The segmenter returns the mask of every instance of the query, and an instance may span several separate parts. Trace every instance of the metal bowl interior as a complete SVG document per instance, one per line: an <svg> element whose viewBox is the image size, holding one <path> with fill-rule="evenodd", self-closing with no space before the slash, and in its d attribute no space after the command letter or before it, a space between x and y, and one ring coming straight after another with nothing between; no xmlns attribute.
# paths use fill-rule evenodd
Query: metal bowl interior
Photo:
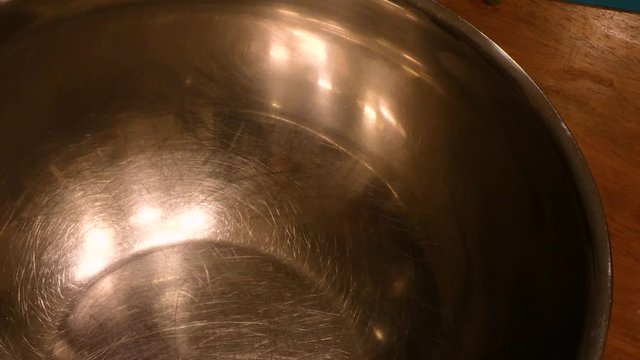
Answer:
<svg viewBox="0 0 640 360"><path fill-rule="evenodd" d="M610 299L610 265L606 229L593 182L575 144L552 108L522 71L480 34L434 3L398 4L386 1L107 1L15 1L1 9L0 44L0 226L0 354L9 359L112 359L405 358L597 358L602 353Z"/></svg>

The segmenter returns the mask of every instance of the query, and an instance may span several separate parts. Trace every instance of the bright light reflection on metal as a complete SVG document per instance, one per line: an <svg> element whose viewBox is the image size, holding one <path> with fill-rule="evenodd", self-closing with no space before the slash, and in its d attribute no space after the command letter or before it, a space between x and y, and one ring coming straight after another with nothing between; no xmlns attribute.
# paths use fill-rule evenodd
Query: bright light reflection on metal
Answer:
<svg viewBox="0 0 640 360"><path fill-rule="evenodd" d="M402 53L403 57L404 57L415 64L422 66L422 63L420 62L416 59L410 55L406 53Z"/></svg>
<svg viewBox="0 0 640 360"><path fill-rule="evenodd" d="M320 64L324 64L327 59L327 53L326 46L325 42L321 39L307 32L299 30L293 30L293 34L300 40L298 44L298 49L303 53L307 55Z"/></svg>
<svg viewBox="0 0 640 360"><path fill-rule="evenodd" d="M289 58L289 50L284 46L280 44L272 44L270 50L270 55L272 59L280 61L287 61Z"/></svg>
<svg viewBox="0 0 640 360"><path fill-rule="evenodd" d="M193 233L198 232L204 230L208 227L209 223L209 217L202 210L198 209L190 209L180 214L177 219L178 221L178 229L185 233Z"/></svg>
<svg viewBox="0 0 640 360"><path fill-rule="evenodd" d="M163 214L161 209L148 206L143 206L129 219L132 224L141 226L153 224L158 222L161 218Z"/></svg>
<svg viewBox="0 0 640 360"><path fill-rule="evenodd" d="M144 241L137 246L138 250L170 244L186 240L202 238L206 235L207 231L211 228L212 222L211 216L201 208L188 208L169 218L166 221L158 223L154 230L145 237Z"/></svg>
<svg viewBox="0 0 640 360"><path fill-rule="evenodd" d="M396 120L395 119L395 118L389 109L386 105L380 105L379 109L384 118L394 126L396 126L398 125Z"/></svg>
<svg viewBox="0 0 640 360"><path fill-rule="evenodd" d="M319 80L318 78L318 85L322 88L328 90L332 90L332 85L330 81L324 78L320 78Z"/></svg>
<svg viewBox="0 0 640 360"><path fill-rule="evenodd" d="M413 76L421 78L422 77L423 77L422 75L409 67L405 65L402 65L403 69L409 73Z"/></svg>
<svg viewBox="0 0 640 360"><path fill-rule="evenodd" d="M380 328L378 327L374 327L373 330L374 336L375 336L377 340L382 341L385 339L385 335L384 331Z"/></svg>
<svg viewBox="0 0 640 360"><path fill-rule="evenodd" d="M83 251L75 273L76 279L82 280L98 273L107 265L114 253L114 231L109 228L92 228L85 234Z"/></svg>
<svg viewBox="0 0 640 360"><path fill-rule="evenodd" d="M395 129L404 137L406 137L406 133L398 121L390 108L384 100L372 94L368 94L363 102L363 116L365 125L370 129L376 128L379 129L383 129L385 123L392 126Z"/></svg>
<svg viewBox="0 0 640 360"><path fill-rule="evenodd" d="M277 11L283 14L293 16L299 16L301 15L297 12L289 10L283 9L278 9Z"/></svg>
<svg viewBox="0 0 640 360"><path fill-rule="evenodd" d="M366 119L368 124L374 124L377 119L377 112L373 107L369 105L365 105L364 107L364 111L365 121Z"/></svg>

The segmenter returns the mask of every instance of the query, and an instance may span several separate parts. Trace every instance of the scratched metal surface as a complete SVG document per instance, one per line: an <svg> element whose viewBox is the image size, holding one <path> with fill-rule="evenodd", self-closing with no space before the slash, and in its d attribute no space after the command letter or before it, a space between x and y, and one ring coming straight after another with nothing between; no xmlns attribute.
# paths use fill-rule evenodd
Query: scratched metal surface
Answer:
<svg viewBox="0 0 640 360"><path fill-rule="evenodd" d="M20 20L5 28L0 46L0 114L3 120L0 136L0 353L7 359L98 359L479 358L502 356L551 358L577 354L581 339L588 286L588 231L570 174L546 132L524 98L478 53L419 11L383 1L257 1L177 2L147 1L17 2L6 5Z"/></svg>

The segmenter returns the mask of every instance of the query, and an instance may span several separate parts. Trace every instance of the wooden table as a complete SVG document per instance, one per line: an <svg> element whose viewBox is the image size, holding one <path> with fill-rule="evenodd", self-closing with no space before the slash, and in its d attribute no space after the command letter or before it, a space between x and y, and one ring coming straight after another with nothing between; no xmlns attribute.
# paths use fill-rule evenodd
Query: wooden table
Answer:
<svg viewBox="0 0 640 360"><path fill-rule="evenodd" d="M536 82L558 110L573 133L586 157L598 186L608 221L614 264L614 303L605 359L640 359L640 14L633 14L548 0L504 0L500 5L490 6L479 0L439 0L446 6L463 17L503 48Z"/></svg>

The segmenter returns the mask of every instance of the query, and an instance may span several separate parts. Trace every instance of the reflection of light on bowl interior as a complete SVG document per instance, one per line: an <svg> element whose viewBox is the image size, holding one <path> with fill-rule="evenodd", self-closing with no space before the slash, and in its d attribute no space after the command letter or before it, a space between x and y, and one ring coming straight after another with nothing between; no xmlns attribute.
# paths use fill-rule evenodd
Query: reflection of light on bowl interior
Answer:
<svg viewBox="0 0 640 360"><path fill-rule="evenodd" d="M378 96L374 93L368 89L362 102L363 110L363 122L366 127L367 131L372 130L375 125L379 125L378 122Z"/></svg>
<svg viewBox="0 0 640 360"><path fill-rule="evenodd" d="M413 76L416 77L420 78L424 76L414 70L408 66L404 65L402 65L402 68L407 72Z"/></svg>
<svg viewBox="0 0 640 360"><path fill-rule="evenodd" d="M297 12L285 9L277 9L277 11L285 15L293 16L294 17L298 17L300 14Z"/></svg>
<svg viewBox="0 0 640 360"><path fill-rule="evenodd" d="M385 339L385 335L384 330L379 327L375 326L377 327L373 327L373 333L377 340L382 341Z"/></svg>
<svg viewBox="0 0 640 360"><path fill-rule="evenodd" d="M317 83L319 87L325 90L332 90L333 86L329 78L326 76L327 68L326 62L328 57L327 50L327 46L324 40L314 34L298 29L287 31L279 33L275 33L270 45L269 52L270 59L282 70L281 65L290 61L299 62L312 65L316 68L313 72L317 71L318 77Z"/></svg>
<svg viewBox="0 0 640 360"><path fill-rule="evenodd" d="M298 38L297 49L302 53L319 64L324 64L327 59L327 54L326 45L324 41L318 37L307 32L299 30L293 30L293 34Z"/></svg>
<svg viewBox="0 0 640 360"><path fill-rule="evenodd" d="M165 245L171 244L186 240L202 238L212 226L212 219L209 213L198 207L191 207L183 210L172 216L168 217L163 221L158 223L144 236L144 240L137 246L138 250Z"/></svg>
<svg viewBox="0 0 640 360"><path fill-rule="evenodd" d="M396 126L398 125L396 120L395 119L395 118L387 106L383 104L382 103L379 107L380 112L383 116L391 125Z"/></svg>
<svg viewBox="0 0 640 360"><path fill-rule="evenodd" d="M382 115L387 121L390 124L399 131L399 133L404 137L408 136L407 135L405 129L400 125L396 119L396 118L390 109L385 103L381 101L380 103L379 110Z"/></svg>
<svg viewBox="0 0 640 360"><path fill-rule="evenodd" d="M289 51L284 45L276 43L275 43L271 45L270 51L270 55L272 59L280 61L285 61L289 59Z"/></svg>
<svg viewBox="0 0 640 360"><path fill-rule="evenodd" d="M402 54L403 56L404 57L413 63L417 65L423 66L422 65L422 63L420 62L412 56L408 54L403 52Z"/></svg>
<svg viewBox="0 0 640 360"><path fill-rule="evenodd" d="M114 230L106 227L96 227L88 230L84 237L84 245L80 260L75 273L77 279L85 279L103 270L114 253Z"/></svg>
<svg viewBox="0 0 640 360"><path fill-rule="evenodd" d="M129 219L133 225L137 225L141 226L153 224L158 222L161 218L163 213L161 209L149 206L143 206Z"/></svg>
<svg viewBox="0 0 640 360"><path fill-rule="evenodd" d="M367 104L367 105L364 106L364 116L367 123L371 125L374 124L377 118L377 111L371 106Z"/></svg>
<svg viewBox="0 0 640 360"><path fill-rule="evenodd" d="M325 42L320 38L307 32L299 30L291 30L293 31L280 34L272 40L269 50L269 57L277 62L285 62L290 60L292 53L300 60L305 60L323 68L328 56Z"/></svg>
<svg viewBox="0 0 640 360"><path fill-rule="evenodd" d="M365 98L363 102L363 115L365 124L371 129L375 124L377 129L382 129L383 123L377 120L385 120L386 123L394 127L404 137L406 137L406 132L398 122L390 107L386 103L383 99L369 93Z"/></svg>
<svg viewBox="0 0 640 360"><path fill-rule="evenodd" d="M332 90L332 88L333 88L331 83L328 79L324 78L319 78L318 81L318 86L326 90Z"/></svg>
<svg viewBox="0 0 640 360"><path fill-rule="evenodd" d="M206 229L208 225L209 219L207 215L200 209L191 209L179 214L178 219L179 229L186 232L198 232Z"/></svg>

